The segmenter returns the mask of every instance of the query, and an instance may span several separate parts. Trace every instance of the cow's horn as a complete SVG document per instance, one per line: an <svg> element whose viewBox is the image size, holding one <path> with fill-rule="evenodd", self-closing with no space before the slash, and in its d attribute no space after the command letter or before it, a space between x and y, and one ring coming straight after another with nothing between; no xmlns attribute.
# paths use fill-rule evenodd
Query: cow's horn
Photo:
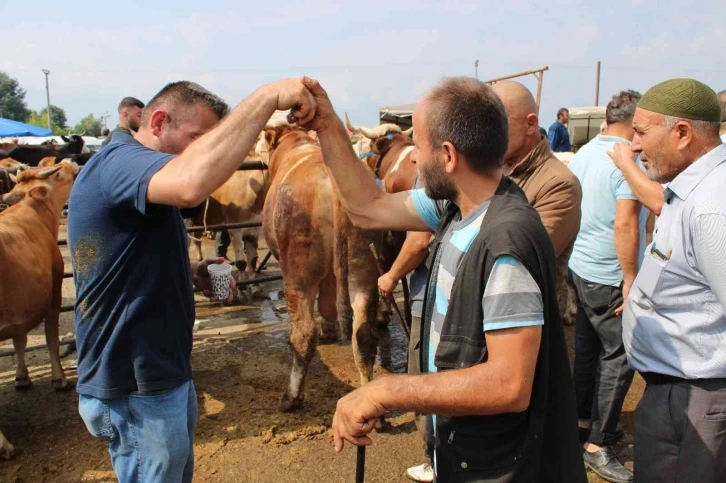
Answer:
<svg viewBox="0 0 726 483"><path fill-rule="evenodd" d="M13 181L12 182L17 184L17 179L16 175L12 174L13 173L8 173L9 178Z"/></svg>
<svg viewBox="0 0 726 483"><path fill-rule="evenodd" d="M413 133L413 127L409 128L401 133L410 137L412 137Z"/></svg>
<svg viewBox="0 0 726 483"><path fill-rule="evenodd" d="M36 175L36 178L41 179L43 179L48 177L54 174L59 171L62 167L63 166L58 165L49 169L42 171Z"/></svg>
<svg viewBox="0 0 726 483"><path fill-rule="evenodd" d="M384 136L388 133L401 133L401 130L399 126L392 124L385 124L372 128L359 127L360 132L366 137L370 139L375 139Z"/></svg>
<svg viewBox="0 0 726 483"><path fill-rule="evenodd" d="M347 112L345 114L346 127L351 133L355 133L359 131L359 128L353 126L349 119Z"/></svg>

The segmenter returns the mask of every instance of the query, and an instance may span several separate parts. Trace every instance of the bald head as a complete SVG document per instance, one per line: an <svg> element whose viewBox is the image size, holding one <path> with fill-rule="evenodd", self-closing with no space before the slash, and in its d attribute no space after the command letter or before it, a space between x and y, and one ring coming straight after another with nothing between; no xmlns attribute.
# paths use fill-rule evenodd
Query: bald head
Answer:
<svg viewBox="0 0 726 483"><path fill-rule="evenodd" d="M509 116L518 116L525 117L530 113L538 114L538 109L532 93L526 87L520 83L515 81L508 80L495 83L492 88L502 101Z"/></svg>
<svg viewBox="0 0 726 483"><path fill-rule="evenodd" d="M539 130L538 109L532 93L522 84L514 81L501 81L494 84L492 88L502 101L508 118L509 128L509 137L508 148L505 158L504 171L506 175L511 175L528 154L543 140Z"/></svg>

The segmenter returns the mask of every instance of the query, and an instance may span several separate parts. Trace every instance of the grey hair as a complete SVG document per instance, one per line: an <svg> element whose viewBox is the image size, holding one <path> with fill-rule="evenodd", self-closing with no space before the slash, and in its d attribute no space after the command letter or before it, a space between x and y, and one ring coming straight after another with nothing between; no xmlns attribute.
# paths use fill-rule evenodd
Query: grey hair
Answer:
<svg viewBox="0 0 726 483"><path fill-rule="evenodd" d="M716 121L717 122L698 120L694 120L672 116L664 116L663 126L667 129L673 129L678 122L684 121L689 123L695 131L703 135L710 136L718 136L721 123Z"/></svg>
<svg viewBox="0 0 726 483"><path fill-rule="evenodd" d="M617 123L622 123L630 121L633 117L638 103L642 96L639 92L632 90L624 90L612 97L606 108L606 123L609 125Z"/></svg>

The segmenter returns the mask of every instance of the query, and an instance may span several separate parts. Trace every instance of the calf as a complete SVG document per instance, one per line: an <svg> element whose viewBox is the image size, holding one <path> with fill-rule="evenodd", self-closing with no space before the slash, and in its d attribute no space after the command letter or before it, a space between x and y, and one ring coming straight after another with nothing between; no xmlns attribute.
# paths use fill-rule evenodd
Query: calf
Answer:
<svg viewBox="0 0 726 483"><path fill-rule="evenodd" d="M387 321L379 303L377 285L378 271L368 244L380 244L381 234L377 232L365 232L352 226L336 195L323 162L321 149L304 130L283 126L265 129L261 150L267 152L272 181L263 212L263 228L268 245L280 263L291 324L290 344L294 355L289 383L282 399L282 410L287 411L299 408L304 399L303 388L307 368L314 355L319 335L313 313L316 300L322 320L321 338L330 341L340 338L347 339L351 336L348 315L352 301L352 324L354 357L363 384L371 379L379 341L387 336Z"/></svg>

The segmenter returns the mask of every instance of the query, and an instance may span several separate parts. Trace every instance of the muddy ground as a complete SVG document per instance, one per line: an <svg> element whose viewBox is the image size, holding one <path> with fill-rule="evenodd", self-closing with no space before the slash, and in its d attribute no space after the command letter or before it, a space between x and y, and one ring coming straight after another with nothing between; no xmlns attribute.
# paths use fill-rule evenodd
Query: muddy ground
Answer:
<svg viewBox="0 0 726 483"><path fill-rule="evenodd" d="M226 307L197 299L197 317L200 323L196 331L192 359L195 372L194 379L199 399L199 415L195 446L195 482L353 482L355 474L355 450L349 446L339 455L334 453L330 428L336 400L359 384L350 345L321 345L309 371L304 409L292 414L279 413L279 400L287 381L291 357L288 345L289 326L280 281L263 284L262 290L271 297ZM0 482L115 482L106 446L88 434L77 412L76 392L54 392L51 386L48 352L44 349L26 354L34 387L25 393L13 389L14 361L13 357L0 357L0 428L16 450L12 461L0 461ZM407 467L422 462L421 444L411 414L392 414L392 431L373 435L374 445L367 451L366 482L408 482L403 473ZM637 375L626 402L622 420L624 428L631 434L634 411L645 385ZM399 355L394 361L394 371L403 371L405 346L400 329L392 322L394 349ZM70 312L61 317L61 335L72 333L73 323ZM45 344L41 326L30 334L29 346ZM72 302L74 295L71 279L64 282L64 304ZM632 466L632 446L624 444L620 447L622 459ZM74 361L77 355L73 351L63 359L64 367ZM572 326L566 330L572 359ZM205 241L204 253L212 254L213 242ZM270 263L265 274L277 272L277 263ZM590 482L603 481L589 473ZM67 374L75 381L75 372L69 368ZM12 347L6 340L0 348Z"/></svg>

